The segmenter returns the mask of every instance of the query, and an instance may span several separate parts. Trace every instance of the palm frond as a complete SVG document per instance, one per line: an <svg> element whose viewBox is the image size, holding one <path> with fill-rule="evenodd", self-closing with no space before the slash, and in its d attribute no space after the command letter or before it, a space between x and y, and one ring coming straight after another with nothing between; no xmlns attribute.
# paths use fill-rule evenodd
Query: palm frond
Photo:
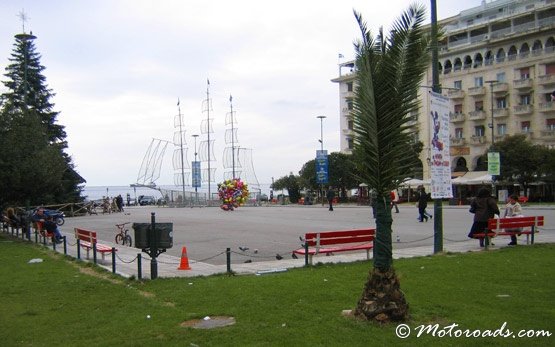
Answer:
<svg viewBox="0 0 555 347"><path fill-rule="evenodd" d="M427 53L428 42L420 27L424 20L425 10L423 6L411 5L394 24L392 31L385 37L382 29L374 41L361 15L355 11L355 16L361 31L361 39L355 43L357 71L355 97L353 105L354 141L354 153L362 180L382 194L394 188L408 171L412 154L411 145L411 129L408 125L410 113L418 110L418 90L429 59Z"/></svg>

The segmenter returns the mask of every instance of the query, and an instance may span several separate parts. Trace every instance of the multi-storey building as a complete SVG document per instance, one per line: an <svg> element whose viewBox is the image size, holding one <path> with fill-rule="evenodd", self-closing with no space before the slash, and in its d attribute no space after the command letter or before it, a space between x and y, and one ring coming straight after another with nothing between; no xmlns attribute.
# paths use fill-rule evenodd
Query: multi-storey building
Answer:
<svg viewBox="0 0 555 347"><path fill-rule="evenodd" d="M513 134L525 134L530 141L555 148L555 102L551 96L555 89L555 0L497 0L463 11L459 15L439 21L444 33L439 44L439 71L443 94L451 98L450 133L451 162L452 171L473 171L478 167L483 167L480 158L491 144ZM341 151L349 153L352 148L352 123L350 116L356 72L353 61L340 64L339 76L331 81L339 83L340 103ZM418 129L418 139L424 143L421 159L423 164L424 178L428 177L428 166L430 135L429 98L428 87L432 85L431 66L424 78L420 94L422 108L418 114L412 115L414 124Z"/></svg>

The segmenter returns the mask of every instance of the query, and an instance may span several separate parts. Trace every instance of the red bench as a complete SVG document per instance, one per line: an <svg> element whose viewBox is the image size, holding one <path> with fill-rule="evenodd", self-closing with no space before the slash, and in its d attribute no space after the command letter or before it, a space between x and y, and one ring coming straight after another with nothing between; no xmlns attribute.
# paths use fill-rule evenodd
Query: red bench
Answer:
<svg viewBox="0 0 555 347"><path fill-rule="evenodd" d="M89 255L91 248L93 251L93 255L96 263L96 252L101 253L103 262L105 259L105 253L112 253L112 251L116 251L118 250L109 246L98 243L97 236L97 232L78 228L74 228L75 236L77 240L79 246L87 250L87 259L89 259Z"/></svg>
<svg viewBox="0 0 555 347"><path fill-rule="evenodd" d="M357 229L355 230L332 231L322 232L313 232L305 234L304 243L305 241L304 247L293 251L293 254L297 254L306 256L308 253L309 263L312 264L312 257L315 255L321 254L331 255L332 253L362 250L366 250L368 259L370 259L370 251L373 247L373 242L375 234L375 229Z"/></svg>
<svg viewBox="0 0 555 347"><path fill-rule="evenodd" d="M504 235L507 236L520 235L522 234L527 235L527 244L530 243L529 239L531 235L531 243L534 244L534 234L538 232L537 227L540 226L544 226L544 216L529 216L525 217L494 218L488 220L488 233L477 233L472 235L473 238L481 239L482 238L491 238Z"/></svg>

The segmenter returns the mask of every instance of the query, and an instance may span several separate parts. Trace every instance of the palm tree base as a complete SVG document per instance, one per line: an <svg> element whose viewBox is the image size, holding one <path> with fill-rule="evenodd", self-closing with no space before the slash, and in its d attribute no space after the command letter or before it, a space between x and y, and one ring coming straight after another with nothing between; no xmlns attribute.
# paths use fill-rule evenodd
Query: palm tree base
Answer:
<svg viewBox="0 0 555 347"><path fill-rule="evenodd" d="M393 321L403 321L409 318L409 306L402 291L400 289L399 281L394 270L391 266L388 270L382 271L377 268L373 268L370 273L361 298L358 303L353 315L358 319L371 320L381 323L387 323Z"/></svg>

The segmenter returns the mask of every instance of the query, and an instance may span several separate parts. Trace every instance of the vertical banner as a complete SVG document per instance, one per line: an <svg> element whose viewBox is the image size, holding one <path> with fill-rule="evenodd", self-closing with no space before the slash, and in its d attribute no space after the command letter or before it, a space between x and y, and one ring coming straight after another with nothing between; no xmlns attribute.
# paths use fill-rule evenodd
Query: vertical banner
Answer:
<svg viewBox="0 0 555 347"><path fill-rule="evenodd" d="M197 188L201 187L201 170L200 161L193 161L192 164L192 187Z"/></svg>
<svg viewBox="0 0 555 347"><path fill-rule="evenodd" d="M324 184L328 183L328 163L327 150L317 150L316 153L316 180L318 184Z"/></svg>
<svg viewBox="0 0 555 347"><path fill-rule="evenodd" d="M449 139L449 110L450 102L449 98L445 97L440 94L434 92L430 92L431 96L430 114L431 118L430 126L431 134L431 160L430 164L431 178L431 197L434 199L449 198L453 198L452 190Z"/></svg>
<svg viewBox="0 0 555 347"><path fill-rule="evenodd" d="M492 175L492 176L496 175L499 176L500 174L500 156L498 152L488 152L488 174Z"/></svg>

